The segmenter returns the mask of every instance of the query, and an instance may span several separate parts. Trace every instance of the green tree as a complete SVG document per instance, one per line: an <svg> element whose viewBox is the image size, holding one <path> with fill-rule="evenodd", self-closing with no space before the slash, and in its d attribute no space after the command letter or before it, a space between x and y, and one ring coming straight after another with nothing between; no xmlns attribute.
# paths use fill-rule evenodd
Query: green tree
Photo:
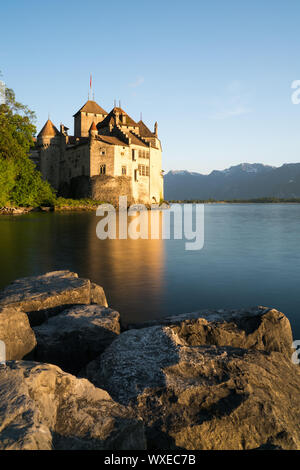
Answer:
<svg viewBox="0 0 300 470"><path fill-rule="evenodd" d="M10 201L11 191L15 184L15 169L13 164L7 159L0 157L0 206L6 206Z"/></svg>
<svg viewBox="0 0 300 470"><path fill-rule="evenodd" d="M18 205L29 206L50 205L55 202L55 194L49 183L43 180L41 174L35 168L35 166L29 157L30 148L32 147L36 128L34 124L35 120L35 114L26 106L16 101L14 92L10 89L5 89L5 103L0 105L0 205Z"/></svg>

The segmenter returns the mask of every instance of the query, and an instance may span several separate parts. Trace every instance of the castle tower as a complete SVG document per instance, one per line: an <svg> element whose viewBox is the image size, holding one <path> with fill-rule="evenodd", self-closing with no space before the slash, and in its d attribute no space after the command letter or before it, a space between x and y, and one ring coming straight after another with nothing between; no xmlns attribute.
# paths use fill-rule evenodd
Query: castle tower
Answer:
<svg viewBox="0 0 300 470"><path fill-rule="evenodd" d="M44 178L47 179L54 188L58 188L59 182L59 174L60 152L60 134L58 130L54 125L50 119L48 119L40 132L37 137L37 147L39 152L40 158L40 170Z"/></svg>
<svg viewBox="0 0 300 470"><path fill-rule="evenodd" d="M37 136L37 143L40 145L45 145L50 144L53 139L60 134L59 133L59 132L50 119L48 119L43 127Z"/></svg>
<svg viewBox="0 0 300 470"><path fill-rule="evenodd" d="M102 122L108 113L102 108L94 101L88 100L74 115L74 137L88 137L90 128L93 122L96 124Z"/></svg>

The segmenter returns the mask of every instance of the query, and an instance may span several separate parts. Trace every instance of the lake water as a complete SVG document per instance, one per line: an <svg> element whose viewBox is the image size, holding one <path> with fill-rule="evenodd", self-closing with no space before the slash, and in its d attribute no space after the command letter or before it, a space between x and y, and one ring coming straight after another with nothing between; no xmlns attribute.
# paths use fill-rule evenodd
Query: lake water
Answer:
<svg viewBox="0 0 300 470"><path fill-rule="evenodd" d="M185 251L185 240L99 240L96 236L96 226L99 220L94 213L35 213L16 217L0 216L0 243L1 251L0 288L19 277L44 273L51 270L68 269L76 272L82 277L87 277L104 287L109 304L120 312L125 322L136 322L206 308L231 308L261 305L277 308L286 314L291 322L295 339L300 339L300 204L205 204L205 237L204 248L199 251Z"/></svg>

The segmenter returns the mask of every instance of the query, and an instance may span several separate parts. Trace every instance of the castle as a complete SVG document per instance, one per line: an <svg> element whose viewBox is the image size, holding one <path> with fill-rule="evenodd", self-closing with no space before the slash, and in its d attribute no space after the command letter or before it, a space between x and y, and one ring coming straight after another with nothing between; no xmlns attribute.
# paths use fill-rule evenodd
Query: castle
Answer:
<svg viewBox="0 0 300 470"><path fill-rule="evenodd" d="M74 115L74 136L69 136L67 127L61 123L59 131L54 125L49 118L38 135L31 156L41 173L60 194L67 197L90 197L96 200L115 203L120 195L127 195L129 203L159 203L163 196L162 153L161 143L158 137L156 122L152 133L142 120L136 122L120 107L115 106L109 114L93 100L88 100Z"/></svg>

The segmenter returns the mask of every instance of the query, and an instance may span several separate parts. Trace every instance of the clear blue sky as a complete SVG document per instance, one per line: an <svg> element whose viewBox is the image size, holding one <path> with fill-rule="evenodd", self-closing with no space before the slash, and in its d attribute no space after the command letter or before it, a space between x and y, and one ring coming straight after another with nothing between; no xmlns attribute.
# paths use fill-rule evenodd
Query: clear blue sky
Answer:
<svg viewBox="0 0 300 470"><path fill-rule="evenodd" d="M0 70L7 85L15 90L18 99L28 105L36 112L38 130L43 125L49 114L56 126L63 122L73 132L73 114L86 102L89 85L89 74L93 75L96 101L108 111L112 108L114 99L121 100L123 108L137 121L142 110L144 120L151 128L157 119L163 147L163 169L185 169L207 173L214 169L222 169L241 162L260 162L274 165L300 161L300 106L291 103L291 82L300 78L300 0L253 0L248 2L239 0L179 0L80 1L2 0L0 10L1 19L0 38Z"/></svg>

